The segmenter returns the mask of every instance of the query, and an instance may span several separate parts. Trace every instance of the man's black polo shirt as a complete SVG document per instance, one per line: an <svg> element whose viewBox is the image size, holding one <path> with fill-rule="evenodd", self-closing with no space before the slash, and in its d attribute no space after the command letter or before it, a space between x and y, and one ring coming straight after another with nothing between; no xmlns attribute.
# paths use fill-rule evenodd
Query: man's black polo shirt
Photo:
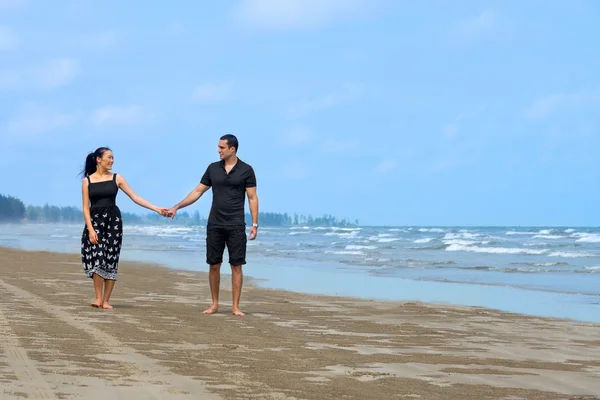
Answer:
<svg viewBox="0 0 600 400"><path fill-rule="evenodd" d="M245 225L245 217L244 208L245 204L246 188L251 187L256 187L256 179L254 171L252 167L238 158L237 162L228 175L225 170L225 165L223 160L211 163L207 168L202 178L200 183L213 188L213 197L212 204L208 220L208 224L221 225Z"/></svg>

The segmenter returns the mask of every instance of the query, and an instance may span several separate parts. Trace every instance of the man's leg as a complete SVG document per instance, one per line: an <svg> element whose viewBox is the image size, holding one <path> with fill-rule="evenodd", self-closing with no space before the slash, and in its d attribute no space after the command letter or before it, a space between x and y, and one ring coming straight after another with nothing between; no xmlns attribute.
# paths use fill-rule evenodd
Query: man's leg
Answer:
<svg viewBox="0 0 600 400"><path fill-rule="evenodd" d="M232 274L232 314L239 316L244 316L245 314L240 310L239 305L243 281L242 265L246 264L246 250L247 238L245 228L245 226L236 226L228 229L227 244L229 255L229 262L231 266Z"/></svg>
<svg viewBox="0 0 600 400"><path fill-rule="evenodd" d="M212 303L210 307L203 311L204 314L212 314L218 312L218 304L220 284L220 271L221 263L216 264L211 264L209 272L209 281Z"/></svg>
<svg viewBox="0 0 600 400"><path fill-rule="evenodd" d="M231 264L232 276L232 314L239 316L244 316L245 314L239 309L239 305L243 280L242 266L240 265L235 266Z"/></svg>
<svg viewBox="0 0 600 400"><path fill-rule="evenodd" d="M225 236L222 228L218 227L209 226L207 228L207 233L206 242L207 246L206 251L206 262L210 265L209 276L209 280L212 302L210 307L203 311L204 314L212 314L217 312L218 307L220 280L220 270L225 244L226 236Z"/></svg>

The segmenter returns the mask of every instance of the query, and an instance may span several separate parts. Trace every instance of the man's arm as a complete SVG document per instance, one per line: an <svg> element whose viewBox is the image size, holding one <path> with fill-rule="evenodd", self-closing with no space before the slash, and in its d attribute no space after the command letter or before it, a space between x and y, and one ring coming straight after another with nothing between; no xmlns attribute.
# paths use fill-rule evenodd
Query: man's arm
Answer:
<svg viewBox="0 0 600 400"><path fill-rule="evenodd" d="M199 183L193 191L180 202L167 211L167 215L172 220L179 209L186 207L192 204L198 200L212 185L212 181L210 172L211 166L210 164L206 170Z"/></svg>
<svg viewBox="0 0 600 400"><path fill-rule="evenodd" d="M184 208L192 204L198 200L210 187L201 183L195 187L193 191L188 194L183 200L171 208L168 212L172 220L179 209Z"/></svg>
<svg viewBox="0 0 600 400"><path fill-rule="evenodd" d="M258 224L258 219L259 209L257 192L256 187L250 187L246 188L247 195L249 203L249 206L253 225L254 224Z"/></svg>
<svg viewBox="0 0 600 400"><path fill-rule="evenodd" d="M256 186L251 187L247 187L246 191L249 203L249 206L253 225L250 227L249 236L249 240L253 240L256 239L258 230L257 226L258 224L259 209L258 202L258 197L256 193Z"/></svg>

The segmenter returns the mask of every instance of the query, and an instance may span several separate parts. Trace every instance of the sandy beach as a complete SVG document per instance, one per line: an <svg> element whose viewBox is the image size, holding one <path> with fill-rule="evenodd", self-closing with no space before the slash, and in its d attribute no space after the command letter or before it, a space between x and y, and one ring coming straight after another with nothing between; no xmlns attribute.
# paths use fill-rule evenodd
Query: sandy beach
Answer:
<svg viewBox="0 0 600 400"><path fill-rule="evenodd" d="M316 296L259 288L246 279L242 299L243 318L232 316L230 282L226 274L222 278L220 313L210 316L200 313L210 301L206 274L177 271L147 264L123 262L112 302L114 310L94 309L89 304L93 297L92 282L83 274L78 255L23 251L0 248L0 399L410 399L597 399L600 392L600 325L519 315L478 308L456 307L408 302L380 302L337 297Z"/></svg>

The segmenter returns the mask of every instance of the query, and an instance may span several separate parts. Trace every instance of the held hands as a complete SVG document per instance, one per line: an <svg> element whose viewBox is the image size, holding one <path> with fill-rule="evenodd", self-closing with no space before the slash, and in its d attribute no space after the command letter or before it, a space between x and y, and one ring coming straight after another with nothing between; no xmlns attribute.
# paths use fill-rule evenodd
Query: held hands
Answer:
<svg viewBox="0 0 600 400"><path fill-rule="evenodd" d="M161 215L165 217L170 217L172 220L176 212L176 208L174 207L169 209L164 207L162 208L156 208L155 211Z"/></svg>
<svg viewBox="0 0 600 400"><path fill-rule="evenodd" d="M167 208L157 208L155 211L161 215L168 218L173 219L177 211L177 207L173 207L169 209Z"/></svg>
<svg viewBox="0 0 600 400"><path fill-rule="evenodd" d="M161 215L166 217L168 212L168 209L166 208L157 208L155 211Z"/></svg>
<svg viewBox="0 0 600 400"><path fill-rule="evenodd" d="M172 221L177 211L177 209L176 207L172 207L166 211L165 217L169 217Z"/></svg>

